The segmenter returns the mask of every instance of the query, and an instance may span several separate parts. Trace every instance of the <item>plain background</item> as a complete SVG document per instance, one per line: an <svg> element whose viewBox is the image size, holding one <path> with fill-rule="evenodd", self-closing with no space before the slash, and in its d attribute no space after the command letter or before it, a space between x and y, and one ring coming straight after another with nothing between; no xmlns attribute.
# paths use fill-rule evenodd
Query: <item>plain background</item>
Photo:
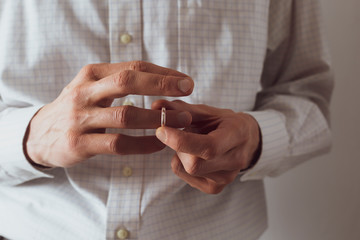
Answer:
<svg viewBox="0 0 360 240"><path fill-rule="evenodd" d="M331 53L335 75L335 88L331 105L332 114L333 146L331 153L317 158L307 162L277 178L269 178L265 180L268 205L269 223L269 228L260 240L360 240L360 234L360 126L360 16L360 0L322 0L323 10L323 15L327 29L327 35Z"/></svg>

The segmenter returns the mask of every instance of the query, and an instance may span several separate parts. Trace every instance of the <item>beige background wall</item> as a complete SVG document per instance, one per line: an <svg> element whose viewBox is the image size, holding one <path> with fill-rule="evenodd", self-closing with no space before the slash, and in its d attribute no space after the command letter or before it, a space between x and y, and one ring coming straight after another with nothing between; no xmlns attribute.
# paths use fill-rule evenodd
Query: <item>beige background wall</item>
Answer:
<svg viewBox="0 0 360 240"><path fill-rule="evenodd" d="M331 153L308 162L287 173L275 179L266 179L269 220L269 228L260 240L360 240L360 0L322 0L324 17L327 28L327 34L332 55L336 81L336 85L331 106L332 112L333 148Z"/></svg>

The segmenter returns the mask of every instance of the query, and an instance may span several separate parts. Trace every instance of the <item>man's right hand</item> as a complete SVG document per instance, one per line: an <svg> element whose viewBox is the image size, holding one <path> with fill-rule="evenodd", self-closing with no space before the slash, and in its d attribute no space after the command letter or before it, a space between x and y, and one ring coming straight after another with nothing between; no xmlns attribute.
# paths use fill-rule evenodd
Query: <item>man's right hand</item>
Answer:
<svg viewBox="0 0 360 240"><path fill-rule="evenodd" d="M25 150L30 161L46 167L69 167L98 154L146 154L161 150L165 146L154 136L143 136L137 137L120 134L105 133L105 128L144 129L154 129L160 126L160 111L140 108L129 106L109 107L114 99L123 97L129 94L165 96L185 96L191 94L194 84L190 77L177 71L141 61L110 64L94 64L85 66L70 84L64 88L60 95L52 102L40 109L30 122L27 135L25 139ZM167 125L175 127L185 127L191 124L191 116L188 112L174 111L167 111Z"/></svg>

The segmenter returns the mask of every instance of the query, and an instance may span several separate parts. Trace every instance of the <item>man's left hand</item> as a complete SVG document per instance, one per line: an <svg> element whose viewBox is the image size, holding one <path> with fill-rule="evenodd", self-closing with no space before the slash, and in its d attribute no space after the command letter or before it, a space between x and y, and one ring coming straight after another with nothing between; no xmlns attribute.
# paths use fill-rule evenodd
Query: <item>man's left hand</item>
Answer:
<svg viewBox="0 0 360 240"><path fill-rule="evenodd" d="M152 109L159 109L162 107L175 110L188 111L192 116L192 122L191 126L182 130L164 126L157 129L156 136L165 144L177 152L172 159L171 166L174 173L193 187L210 194L216 194L220 192L237 177L240 171L248 168L256 160L256 153L259 149L260 143L260 131L257 122L251 115L243 113L236 113L231 110L212 107L205 105L193 105L177 100L172 102L160 100L153 103Z"/></svg>

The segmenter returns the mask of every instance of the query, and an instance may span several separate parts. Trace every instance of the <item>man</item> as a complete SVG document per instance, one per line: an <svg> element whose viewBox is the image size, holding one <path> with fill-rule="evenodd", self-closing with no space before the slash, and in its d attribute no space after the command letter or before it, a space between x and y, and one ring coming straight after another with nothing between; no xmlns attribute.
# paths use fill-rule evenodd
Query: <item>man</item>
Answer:
<svg viewBox="0 0 360 240"><path fill-rule="evenodd" d="M307 159L329 149L330 138L328 106L332 88L332 79L320 29L319 5L317 1L259 0L203 1L196 0L120 1L9 1L1 1L0 80L1 111L0 120L1 142L0 165L0 235L9 239L258 239L266 227L266 209L262 179L266 176L276 176ZM166 124L160 127L160 110L166 108Z"/></svg>

